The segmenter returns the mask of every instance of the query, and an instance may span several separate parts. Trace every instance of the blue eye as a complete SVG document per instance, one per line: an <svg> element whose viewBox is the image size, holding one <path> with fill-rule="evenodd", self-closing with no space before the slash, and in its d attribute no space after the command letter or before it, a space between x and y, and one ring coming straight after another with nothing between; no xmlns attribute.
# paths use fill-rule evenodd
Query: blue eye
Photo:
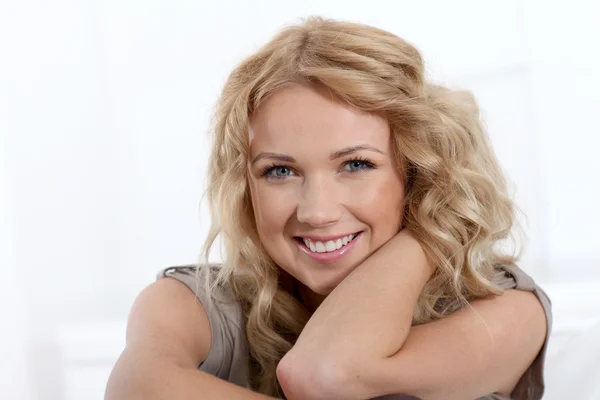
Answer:
<svg viewBox="0 0 600 400"><path fill-rule="evenodd" d="M284 166L271 166L264 168L260 175L269 179L282 179L286 177L290 176L294 173L291 168Z"/></svg>
<svg viewBox="0 0 600 400"><path fill-rule="evenodd" d="M351 172L357 172L363 170L374 169L375 165L371 162L368 160L355 159L357 160L351 160L345 163L344 168L344 170Z"/></svg>
<svg viewBox="0 0 600 400"><path fill-rule="evenodd" d="M287 167L277 167L273 169L272 170L275 176L285 176L289 175L290 172L291 174L291 169Z"/></svg>

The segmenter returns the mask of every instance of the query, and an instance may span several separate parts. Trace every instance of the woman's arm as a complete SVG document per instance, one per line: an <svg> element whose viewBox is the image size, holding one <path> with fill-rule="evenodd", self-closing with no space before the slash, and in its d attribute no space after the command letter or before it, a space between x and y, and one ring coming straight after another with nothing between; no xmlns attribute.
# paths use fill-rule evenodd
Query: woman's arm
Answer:
<svg viewBox="0 0 600 400"><path fill-rule="evenodd" d="M475 399L494 392L509 397L521 377L536 358L543 344L546 333L546 324L544 311L537 297L531 292L510 289L500 296L492 296L470 302L472 307L465 307L445 318L426 324L413 327L400 351L387 360L387 364L378 364L383 370L371 373L370 381L375 388L386 393L394 393L398 390L429 400ZM402 375L399 383L398 371Z"/></svg>
<svg viewBox="0 0 600 400"><path fill-rule="evenodd" d="M105 400L176 400L211 399L266 400L271 398L251 391L197 370L197 366L207 357L211 343L211 333L208 318L204 309L193 293L182 283L171 278L158 280L142 291L134 303L128 319L126 347L111 373L105 393Z"/></svg>
<svg viewBox="0 0 600 400"><path fill-rule="evenodd" d="M327 298L312 317L293 348L282 360L278 368L278 375L286 395L291 399L331 398L360 399L395 393L412 394L423 398L464 399L510 389L538 352L544 339L545 327L543 310L533 295L511 291L502 296L473 302L472 309L466 308L445 319L410 329L413 310L417 299L431 272L421 246L408 232L403 231L375 253L343 281ZM528 335L517 335L511 328L516 326Z"/></svg>
<svg viewBox="0 0 600 400"><path fill-rule="evenodd" d="M313 314L294 346L281 360L277 371L279 380L287 397L291 399L346 398L360 398L375 397L376 393L365 393L372 385L367 379L371 369L386 361L400 350L410 330L414 306L424 286L432 273L421 245L404 229L368 258L336 287Z"/></svg>

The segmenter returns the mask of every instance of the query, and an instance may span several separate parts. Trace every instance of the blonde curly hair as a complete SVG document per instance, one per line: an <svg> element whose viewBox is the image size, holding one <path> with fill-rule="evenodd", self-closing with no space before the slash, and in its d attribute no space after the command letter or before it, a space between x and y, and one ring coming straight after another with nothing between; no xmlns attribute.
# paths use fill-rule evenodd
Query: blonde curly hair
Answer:
<svg viewBox="0 0 600 400"><path fill-rule="evenodd" d="M515 206L508 193L506 182L481 121L478 107L470 93L454 91L426 81L422 57L414 47L391 33L370 26L309 16L300 24L285 28L260 50L243 61L228 77L217 106L214 121L214 138L209 167L208 197L212 219L204 254L207 259L217 238L221 237L224 261L210 287L226 282L244 305L247 335L251 356L251 386L263 394L282 396L275 373L278 362L291 348L309 318L307 310L281 283L280 271L263 248L258 237L247 181L247 165L249 154L249 117L269 95L290 84L325 85L344 105L383 116L389 122L396 155L406 178L404 224L420 242L436 270L422 292L414 311L413 324L420 324L442 317L447 311L474 298L503 292L492 281L495 265L515 263L519 256L500 251L498 244L510 238L516 225Z"/></svg>

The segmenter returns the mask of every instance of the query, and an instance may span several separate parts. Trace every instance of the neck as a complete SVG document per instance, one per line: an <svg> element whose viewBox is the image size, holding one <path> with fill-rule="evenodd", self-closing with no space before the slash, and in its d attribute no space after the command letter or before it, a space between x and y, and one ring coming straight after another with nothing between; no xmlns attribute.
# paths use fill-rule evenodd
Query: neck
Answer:
<svg viewBox="0 0 600 400"><path fill-rule="evenodd" d="M317 309L326 297L326 296L315 293L306 286L300 282L296 281L296 292L300 301L307 309L311 314Z"/></svg>
<svg viewBox="0 0 600 400"><path fill-rule="evenodd" d="M296 298L307 310L311 315L316 310L325 298L327 296L320 295L314 292L286 272L280 269L279 283L281 287Z"/></svg>

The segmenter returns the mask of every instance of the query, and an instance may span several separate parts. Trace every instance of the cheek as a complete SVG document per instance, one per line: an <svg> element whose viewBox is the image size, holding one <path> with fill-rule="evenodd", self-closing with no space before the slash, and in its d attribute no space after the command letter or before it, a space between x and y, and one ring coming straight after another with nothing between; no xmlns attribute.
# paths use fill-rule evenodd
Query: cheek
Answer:
<svg viewBox="0 0 600 400"><path fill-rule="evenodd" d="M388 239L398 231L402 223L404 199L403 186L401 182L397 179L387 179L372 183L369 188L361 191L361 195L356 197L357 200L355 204L365 222L370 225L376 235L390 236L386 239Z"/></svg>
<svg viewBox="0 0 600 400"><path fill-rule="evenodd" d="M275 235L281 234L285 228L286 223L294 212L294 204L285 193L285 191L276 190L276 188L263 187L259 184L253 184L252 189L252 203L255 215L256 223L260 237L269 237Z"/></svg>

